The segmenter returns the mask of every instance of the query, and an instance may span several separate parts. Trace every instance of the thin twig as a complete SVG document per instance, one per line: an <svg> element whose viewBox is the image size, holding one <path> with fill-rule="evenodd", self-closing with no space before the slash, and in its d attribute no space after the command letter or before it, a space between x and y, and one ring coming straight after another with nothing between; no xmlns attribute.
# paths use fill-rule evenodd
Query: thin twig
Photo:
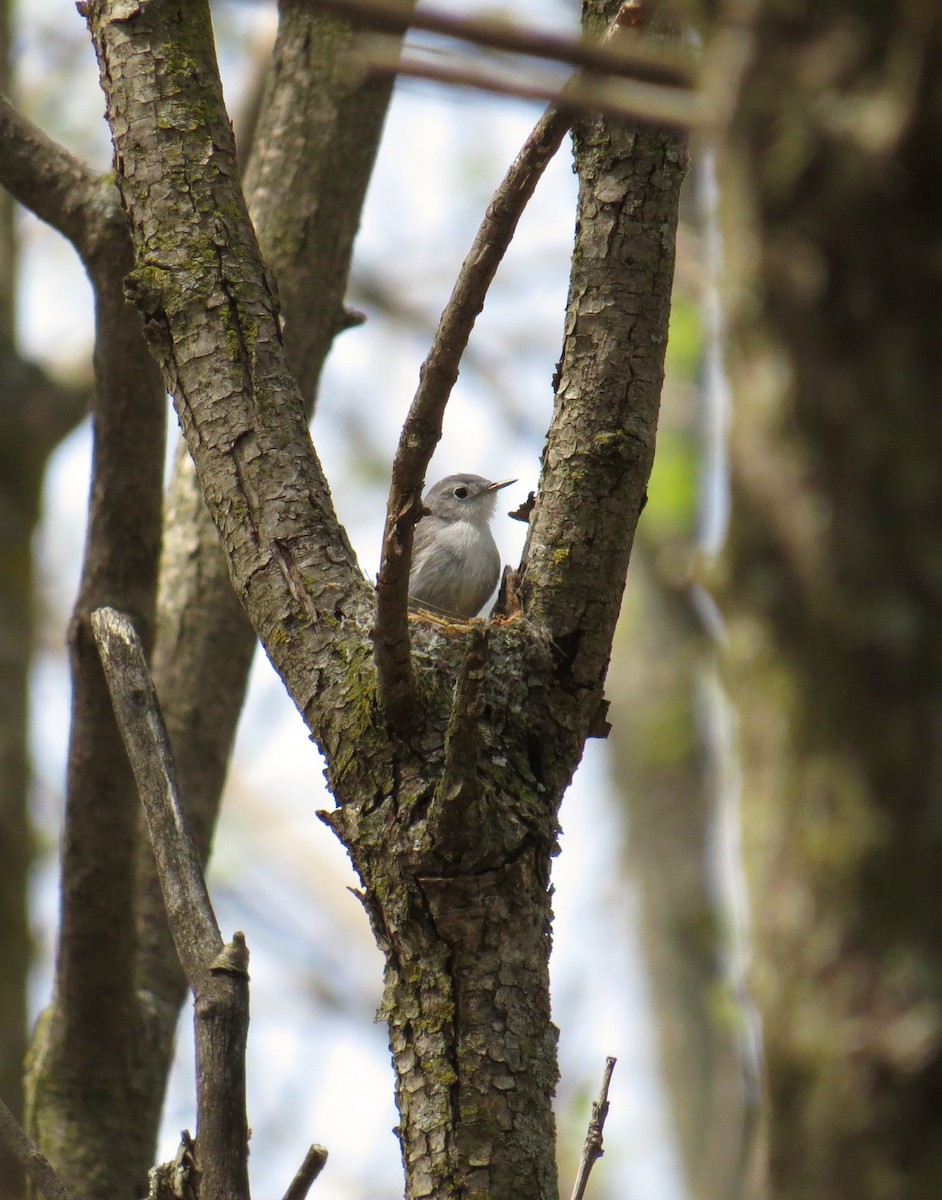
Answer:
<svg viewBox="0 0 942 1200"><path fill-rule="evenodd" d="M412 77L527 100L549 102L574 114L595 113L653 124L663 127L686 129L704 124L703 106L698 95L691 91L645 82L586 74L575 77L560 87L551 84L525 83L501 74L458 62L440 63L426 59L401 57L398 44L387 50L378 39L364 43L358 54L367 68L378 73Z"/></svg>
<svg viewBox="0 0 942 1200"><path fill-rule="evenodd" d="M139 639L128 617L107 606L92 613L91 622L119 726L144 807L172 935L188 982L196 992L206 970L224 947L210 900L201 864L178 791L171 749L163 717Z"/></svg>
<svg viewBox="0 0 942 1200"><path fill-rule="evenodd" d="M509 22L481 17L461 17L439 10L422 9L418 11L398 0L316 0L316 7L329 12L360 18L374 31L400 34L408 27L500 51L562 63L608 75L676 87L693 87L694 74L690 59L675 50L627 39L616 42L596 41L543 32Z"/></svg>
<svg viewBox="0 0 942 1200"><path fill-rule="evenodd" d="M0 1098L0 1137L23 1168L33 1186L47 1200L72 1200L70 1193L61 1182L51 1164L22 1128L6 1104Z"/></svg>
<svg viewBox="0 0 942 1200"><path fill-rule="evenodd" d="M313 1143L308 1150L303 1161L285 1194L284 1200L305 1200L310 1188L325 1166L328 1156L328 1152L325 1147Z"/></svg>
<svg viewBox="0 0 942 1200"><path fill-rule="evenodd" d="M603 1128L609 1110L608 1093L613 1070L617 1060L609 1055L606 1060L601 1088L597 1099L593 1104L587 1133L582 1152L580 1165L570 1200L583 1200L590 1173L594 1164L603 1154Z"/></svg>

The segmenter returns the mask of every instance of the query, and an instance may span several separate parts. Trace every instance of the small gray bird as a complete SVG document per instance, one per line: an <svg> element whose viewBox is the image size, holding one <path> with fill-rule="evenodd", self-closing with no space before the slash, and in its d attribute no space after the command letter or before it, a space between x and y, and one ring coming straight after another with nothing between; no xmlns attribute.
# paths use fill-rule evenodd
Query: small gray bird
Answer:
<svg viewBox="0 0 942 1200"><path fill-rule="evenodd" d="M420 519L415 529L409 589L410 603L444 615L467 619L478 613L496 586L500 569L500 556L489 527L498 491L517 480L493 482L474 474L449 475L431 487L422 499L428 514Z"/></svg>

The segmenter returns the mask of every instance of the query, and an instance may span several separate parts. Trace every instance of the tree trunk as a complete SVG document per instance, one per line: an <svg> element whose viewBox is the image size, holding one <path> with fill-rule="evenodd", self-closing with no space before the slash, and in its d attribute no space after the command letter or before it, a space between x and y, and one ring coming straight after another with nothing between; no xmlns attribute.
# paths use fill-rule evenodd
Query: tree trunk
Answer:
<svg viewBox="0 0 942 1200"><path fill-rule="evenodd" d="M763 2L757 6L752 45L724 164L729 255L733 270L734 518L730 553L731 679L742 725L745 838L755 911L755 990L762 1011L767 1061L770 1196L918 1200L942 1193L942 912L938 900L942 758L942 478L939 472L942 273L942 19L937 8Z"/></svg>

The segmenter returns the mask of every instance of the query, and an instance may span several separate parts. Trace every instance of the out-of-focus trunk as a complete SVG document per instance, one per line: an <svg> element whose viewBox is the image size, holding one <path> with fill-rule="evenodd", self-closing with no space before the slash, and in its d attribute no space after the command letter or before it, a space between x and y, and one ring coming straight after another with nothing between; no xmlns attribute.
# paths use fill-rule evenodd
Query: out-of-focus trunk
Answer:
<svg viewBox="0 0 942 1200"><path fill-rule="evenodd" d="M754 990L763 1018L767 1070L769 1195L776 1199L922 1200L942 1193L942 905L939 901L942 823L942 412L939 403L942 349L942 15L935 5L786 4L767 0L757 5L750 54L722 166L731 302L730 361L736 400L732 449L734 500L726 607L730 621L729 679L742 733L744 832L755 924Z"/></svg>

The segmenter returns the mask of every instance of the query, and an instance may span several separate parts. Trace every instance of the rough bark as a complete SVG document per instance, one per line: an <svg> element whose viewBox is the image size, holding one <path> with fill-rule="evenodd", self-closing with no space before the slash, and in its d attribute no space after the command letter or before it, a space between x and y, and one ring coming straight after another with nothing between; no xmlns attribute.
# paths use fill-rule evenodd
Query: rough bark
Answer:
<svg viewBox="0 0 942 1200"><path fill-rule="evenodd" d="M548 997L549 861L555 846L556 811L598 702L608 649L598 638L578 660L591 682L569 687L572 663L540 628L527 620L481 626L456 636L418 625L413 642L421 718L411 736L392 739L379 712L370 639L374 600L336 521L281 344L276 305L239 190L232 141L218 89L207 11L201 4L156 0L127 6L96 0L87 9L108 100L117 175L137 252L132 284L229 560L231 577L261 640L323 752L338 809L327 819L344 839L364 884L364 900L387 959L385 1005L396 1069L407 1196L556 1196L551 1098L557 1068ZM620 229L628 207L648 205L666 223L674 220L683 155L668 136L655 169L626 189L616 151L608 159L619 181L608 211ZM552 460L545 475L572 496L570 473L580 474L588 501L613 481L597 462ZM601 562L596 584L614 610L623 585L626 552ZM670 278L673 242L662 227L646 269ZM641 497L649 456L633 458L637 473L616 472L618 485ZM545 582L539 565L528 576L534 604L566 574ZM652 437L651 390L640 389L638 423ZM626 244L614 238L612 263L640 285L640 272L621 257ZM628 359L616 339L606 345L625 371ZM612 421L629 420L622 390ZM621 538L637 513L619 509ZM663 328L649 330L663 353L667 307ZM660 377L648 352L643 377Z"/></svg>
<svg viewBox="0 0 942 1200"><path fill-rule="evenodd" d="M531 518L523 569L522 596L528 615L550 634L561 656L559 674L575 692L600 699L630 554L633 530L643 505L653 457L667 336L679 189L687 166L684 136L599 118L578 123L574 140L580 183L575 254L568 301L563 357L558 367L554 413L543 457L540 501ZM611 21L619 5L586 5L587 18L596 29ZM598 587L599 579L618 581L614 586Z"/></svg>
<svg viewBox="0 0 942 1200"><path fill-rule="evenodd" d="M286 352L309 409L313 406L320 371L334 335L345 325L343 298L355 234L391 91L391 82L370 80L349 68L351 29L344 22L317 14L311 6L286 0L281 7L279 28L245 172L245 195L267 266L274 272L285 317ZM207 857L256 638L229 580L229 570L188 452L184 446L168 493L153 672L174 747L187 812L202 856ZM184 982L167 929L149 846L143 845L140 858L138 903L139 967L142 984L156 995L165 1019L161 1053L168 1064Z"/></svg>
<svg viewBox="0 0 942 1200"><path fill-rule="evenodd" d="M935 8L833 3L759 6L725 169L728 231L734 282L733 372L736 389L734 538L731 548L732 676L743 732L746 848L753 882L756 946L755 989L763 1014L768 1071L769 1193L774 1197L923 1198L942 1190L942 926L939 903L942 653L940 429L938 313L942 302L942 18Z"/></svg>

